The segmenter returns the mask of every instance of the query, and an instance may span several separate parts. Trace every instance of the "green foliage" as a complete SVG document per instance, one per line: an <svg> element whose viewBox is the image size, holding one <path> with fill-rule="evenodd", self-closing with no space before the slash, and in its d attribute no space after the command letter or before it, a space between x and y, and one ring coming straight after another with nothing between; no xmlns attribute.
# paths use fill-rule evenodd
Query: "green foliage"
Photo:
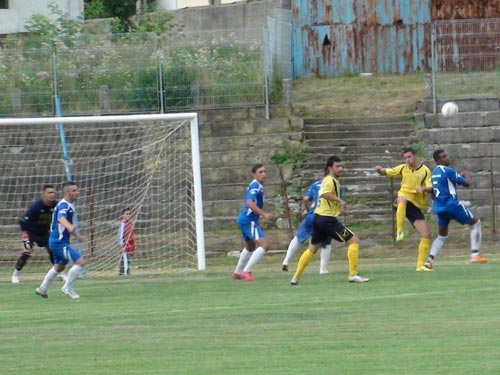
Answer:
<svg viewBox="0 0 500 375"><path fill-rule="evenodd" d="M159 110L160 89L158 80L160 68L158 63L162 64L164 101L165 108L173 110L191 108L194 104L205 107L262 104L264 95L262 57L261 52L246 47L227 44L215 45L196 45L180 43L176 33L182 29L181 25L174 23L172 17L166 12L145 13L139 17L134 32L123 34L98 35L81 33L81 23L68 19L55 5L51 5L51 12L57 16L54 22L43 16L35 16L29 24L29 36L11 36L5 40L5 47L0 56L0 114L33 115L52 112L53 51L56 57L57 85L65 113L99 113L101 109L100 94L105 92L110 103L110 112L147 112ZM14 104L15 90L20 90L21 106ZM172 34L176 34L174 45Z"/></svg>
<svg viewBox="0 0 500 375"><path fill-rule="evenodd" d="M280 148L280 150L274 153L270 158L273 163L277 165L293 164L297 168L302 167L307 160L307 153L304 144L300 143L289 143L284 146Z"/></svg>
<svg viewBox="0 0 500 375"><path fill-rule="evenodd" d="M38 14L32 16L25 26L28 36L42 37L38 40L42 43L38 46L41 47L48 41L53 47L57 44L61 44L68 47L74 45L75 39L81 31L82 25L81 21L69 19L65 13L54 3L49 3L48 6L52 15L56 17L55 21L51 21L48 17Z"/></svg>
<svg viewBox="0 0 500 375"><path fill-rule="evenodd" d="M112 16L109 11L104 2L106 0L94 0L90 1L86 1L84 4L84 17L86 20L91 19L98 19L107 18Z"/></svg>

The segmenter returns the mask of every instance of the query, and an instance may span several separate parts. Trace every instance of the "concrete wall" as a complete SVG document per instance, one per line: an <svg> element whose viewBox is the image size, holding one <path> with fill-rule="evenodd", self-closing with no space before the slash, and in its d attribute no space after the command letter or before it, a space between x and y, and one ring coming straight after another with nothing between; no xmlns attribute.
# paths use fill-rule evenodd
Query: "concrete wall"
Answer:
<svg viewBox="0 0 500 375"><path fill-rule="evenodd" d="M59 9L68 14L71 19L83 18L83 0L9 0L9 9L0 9L0 34L4 34L21 32L25 32L25 24L34 14L41 14L53 19L58 17L51 16L48 6L51 3L55 3L59 8Z"/></svg>
<svg viewBox="0 0 500 375"><path fill-rule="evenodd" d="M249 2L251 3L241 2L233 4L225 4L217 6L206 6L184 9L179 9L172 12L176 20L182 22L185 26L185 33L203 31L208 32L224 30L253 29L257 29L262 30L267 22L267 16L273 13L274 9L282 4L283 0L266 0L268 1ZM260 39L263 33L260 31Z"/></svg>

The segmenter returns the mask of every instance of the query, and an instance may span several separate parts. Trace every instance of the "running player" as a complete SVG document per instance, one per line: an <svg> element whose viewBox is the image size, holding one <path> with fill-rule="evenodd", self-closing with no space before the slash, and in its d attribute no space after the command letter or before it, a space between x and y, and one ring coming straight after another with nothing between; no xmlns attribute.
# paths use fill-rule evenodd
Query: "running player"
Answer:
<svg viewBox="0 0 500 375"><path fill-rule="evenodd" d="M327 240L334 239L340 242L344 242L348 244L347 254L349 267L349 271L348 282L364 283L370 280L362 276L357 273L359 245L359 238L348 228L343 225L337 218L340 215L346 213L346 202L340 198L340 185L338 179L341 175L343 171L343 166L339 157L335 156L330 156L327 161L325 168L325 176L320 186L318 204L314 212L313 225L313 229L310 244L307 250L303 252L299 260L297 268L291 282L292 286L298 285L300 279L305 269L322 243Z"/></svg>
<svg viewBox="0 0 500 375"><path fill-rule="evenodd" d="M432 184L434 196L433 211L438 216L438 228L439 234L432 244L429 256L426 261L426 266L432 268L433 262L445 243L448 237L448 227L451 220L454 220L463 225L467 224L471 226L470 237L470 244L471 248L470 261L473 263L483 263L488 262L488 258L481 255L480 250L482 236L481 229L481 222L479 218L473 214L469 207L460 202L456 188L457 184L467 187L471 186L470 175L469 171L463 171L459 173L450 166L450 160L448 154L442 149L438 149L434 151L433 156L437 166L432 173Z"/></svg>
<svg viewBox="0 0 500 375"><path fill-rule="evenodd" d="M306 206L305 213L305 217L298 228L296 234L289 244L285 257L282 264L282 271L288 271L288 265L290 260L299 249L301 244L305 242L312 235L312 224L314 215L314 211L317 205L318 193L321 186L322 178L312 183L303 198L304 205ZM329 239L323 243L320 254L320 274L328 274L328 264L331 254L331 239ZM309 209L306 208L310 205Z"/></svg>
<svg viewBox="0 0 500 375"><path fill-rule="evenodd" d="M262 228L258 222L260 215L267 220L273 220L272 214L263 210L264 200L264 189L263 185L266 179L266 168L261 164L257 164L252 167L252 174L254 178L248 186L246 192L244 206L237 219L238 225L242 233L242 236L245 243L245 247L241 252L236 268L231 277L236 280L243 279L250 282L255 281L252 272L253 268L270 248L270 244Z"/></svg>
<svg viewBox="0 0 500 375"><path fill-rule="evenodd" d="M62 188L63 198L57 205L53 213L49 241L49 246L53 252L54 258L54 266L49 270L40 286L35 290L36 294L44 298L48 298L48 290L53 281L59 273L63 271L68 262L74 263L70 269L66 280L61 290L65 295L71 298L76 299L81 297L73 290L73 283L82 271L87 261L80 252L70 246L70 236L72 233L81 244L83 242L83 238L78 232L76 227L73 222L76 212L74 203L78 197L79 193L77 186L74 182L69 181L63 184Z"/></svg>
<svg viewBox="0 0 500 375"><path fill-rule="evenodd" d="M402 156L406 163L390 168L384 168L377 165L374 169L378 174L390 177L401 177L402 179L400 190L398 191L397 222L404 221L405 216L419 233L421 237L418 249L418 255L416 271L432 271L424 265L431 243L431 230L426 220L423 212L427 207L427 201L425 191L432 191L431 176L430 168L419 162L414 148L405 148L402 152ZM403 236L402 227L402 222L399 225L397 240L402 240Z"/></svg>

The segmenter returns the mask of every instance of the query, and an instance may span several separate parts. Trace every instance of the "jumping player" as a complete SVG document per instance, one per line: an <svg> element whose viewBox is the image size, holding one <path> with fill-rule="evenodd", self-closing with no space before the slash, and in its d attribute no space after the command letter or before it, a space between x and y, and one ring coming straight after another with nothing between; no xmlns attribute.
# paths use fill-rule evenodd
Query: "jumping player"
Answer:
<svg viewBox="0 0 500 375"><path fill-rule="evenodd" d="M467 187L471 186L470 175L469 171L463 171L459 174L456 170L449 166L450 160L447 153L442 149L438 149L434 151L433 156L437 166L433 171L431 176L434 195L433 212L438 216L438 237L433 241L429 255L426 261L426 266L432 268L434 261L447 239L448 235L448 227L451 220L454 220L463 225L467 224L471 226L470 237L470 244L471 248L470 263L483 263L488 262L488 258L481 255L480 250L482 236L480 219L474 215L470 208L460 202L456 188L456 185L461 185Z"/></svg>
<svg viewBox="0 0 500 375"><path fill-rule="evenodd" d="M432 191L431 177L431 173L429 168L418 161L414 148L405 148L402 152L402 156L406 164L401 164L391 168L384 168L375 165L374 169L378 174L390 177L402 177L400 190L398 191L397 222L404 221L405 216L419 233L421 237L418 249L418 254L416 267L416 271L432 271L424 265L431 243L431 230L426 220L423 212L427 207L427 201L425 191ZM403 236L402 228L403 224L399 222L397 239L402 240Z"/></svg>

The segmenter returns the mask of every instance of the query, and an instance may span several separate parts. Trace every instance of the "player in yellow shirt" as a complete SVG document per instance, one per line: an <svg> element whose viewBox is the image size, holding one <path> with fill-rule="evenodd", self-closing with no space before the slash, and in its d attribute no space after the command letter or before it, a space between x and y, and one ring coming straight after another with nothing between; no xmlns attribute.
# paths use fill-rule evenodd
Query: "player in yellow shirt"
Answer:
<svg viewBox="0 0 500 375"><path fill-rule="evenodd" d="M418 255L416 271L431 271L431 269L424 266L425 261L431 245L431 230L426 220L423 212L427 207L427 202L425 190L432 189L431 172L429 168L418 161L414 148L405 148L402 152L402 156L406 164L401 164L391 168L384 168L377 165L374 169L378 174L390 177L400 177L402 180L400 189L398 193L396 217L396 222L397 234L396 241L401 241L404 237L403 227L405 216L419 233L421 238L418 250Z"/></svg>
<svg viewBox="0 0 500 375"><path fill-rule="evenodd" d="M348 282L364 283L370 279L360 276L357 272L359 245L359 238L348 228L343 225L336 217L346 212L346 202L340 198L340 184L338 180L343 171L343 166L339 157L333 155L327 159L325 170L325 176L322 181L318 195L319 197L318 204L314 212L313 224L313 228L309 247L300 257L295 273L291 281L292 286L297 285L305 269L323 242L331 238L348 244L347 254L349 266L349 271Z"/></svg>

